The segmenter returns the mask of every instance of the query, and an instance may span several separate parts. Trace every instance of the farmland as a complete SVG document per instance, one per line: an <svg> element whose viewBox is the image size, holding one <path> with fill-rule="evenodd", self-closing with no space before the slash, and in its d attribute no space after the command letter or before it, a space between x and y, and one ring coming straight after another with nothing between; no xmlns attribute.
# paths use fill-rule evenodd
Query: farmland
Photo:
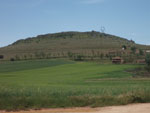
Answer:
<svg viewBox="0 0 150 113"><path fill-rule="evenodd" d="M32 108L33 109L45 108L68 107L79 107L88 106L95 107L99 106L118 105L122 105L131 103L146 102L150 102L150 79L146 78L132 78L133 74L126 71L127 70L136 68L143 65L123 64L124 65L104 64L93 62L77 62L68 60L58 59L54 59L48 60L49 59L45 60L19 61L11 62L9 61L0 63L0 109L11 110L28 109Z"/></svg>

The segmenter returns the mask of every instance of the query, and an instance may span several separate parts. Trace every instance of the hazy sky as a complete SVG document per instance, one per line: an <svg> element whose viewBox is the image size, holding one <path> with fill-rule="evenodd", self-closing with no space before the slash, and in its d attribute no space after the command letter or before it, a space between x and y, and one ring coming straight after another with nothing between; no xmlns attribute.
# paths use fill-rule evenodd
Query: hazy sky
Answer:
<svg viewBox="0 0 150 113"><path fill-rule="evenodd" d="M35 36L40 34L60 32L63 31L89 31L93 30L100 31L102 25L106 27L106 33L112 34L123 37L129 39L133 39L135 42L143 44L150 44L150 0L0 0L0 46L5 46L19 39L23 39L29 37Z"/></svg>

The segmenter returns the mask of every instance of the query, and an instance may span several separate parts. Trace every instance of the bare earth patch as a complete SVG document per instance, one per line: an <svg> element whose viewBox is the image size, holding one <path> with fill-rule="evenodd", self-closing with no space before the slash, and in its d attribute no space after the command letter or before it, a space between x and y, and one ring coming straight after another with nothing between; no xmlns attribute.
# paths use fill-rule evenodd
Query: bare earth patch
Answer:
<svg viewBox="0 0 150 113"><path fill-rule="evenodd" d="M0 111L0 113L88 113L86 112L91 113L150 113L150 103L146 104L134 104L122 106L115 106L109 107L93 108L86 107L84 108L69 108L65 109L61 108L57 109L48 109L36 110L24 111L12 112Z"/></svg>

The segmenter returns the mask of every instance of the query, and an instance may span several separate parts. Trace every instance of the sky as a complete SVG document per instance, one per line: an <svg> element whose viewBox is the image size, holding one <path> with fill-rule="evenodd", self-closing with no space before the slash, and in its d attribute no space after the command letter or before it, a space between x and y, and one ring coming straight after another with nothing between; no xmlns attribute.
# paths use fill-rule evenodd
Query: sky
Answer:
<svg viewBox="0 0 150 113"><path fill-rule="evenodd" d="M80 32L96 30L97 31L101 31L101 27L104 26L105 28L105 33L111 34L126 38L130 40L131 39L140 44L145 44L150 45L150 0L0 0L0 47L6 46L10 44L19 39L23 39L36 36L42 34L61 32L68 31L82 31Z"/></svg>

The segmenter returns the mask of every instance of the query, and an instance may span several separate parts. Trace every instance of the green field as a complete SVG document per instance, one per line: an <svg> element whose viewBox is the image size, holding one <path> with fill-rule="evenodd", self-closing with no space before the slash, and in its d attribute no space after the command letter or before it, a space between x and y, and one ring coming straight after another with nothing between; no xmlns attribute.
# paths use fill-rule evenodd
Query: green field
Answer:
<svg viewBox="0 0 150 113"><path fill-rule="evenodd" d="M12 110L23 109L28 109L32 108L33 109L43 108L66 107L75 107L90 106L95 107L97 106L116 105L143 102L150 102L150 79L140 78L133 78L132 73L128 73L126 70L135 68L140 65L133 65L129 64L121 65L107 64L103 64L91 62L77 62L65 60L57 59L58 60L39 60L27 61L5 62L1 62L0 65L0 109Z"/></svg>

